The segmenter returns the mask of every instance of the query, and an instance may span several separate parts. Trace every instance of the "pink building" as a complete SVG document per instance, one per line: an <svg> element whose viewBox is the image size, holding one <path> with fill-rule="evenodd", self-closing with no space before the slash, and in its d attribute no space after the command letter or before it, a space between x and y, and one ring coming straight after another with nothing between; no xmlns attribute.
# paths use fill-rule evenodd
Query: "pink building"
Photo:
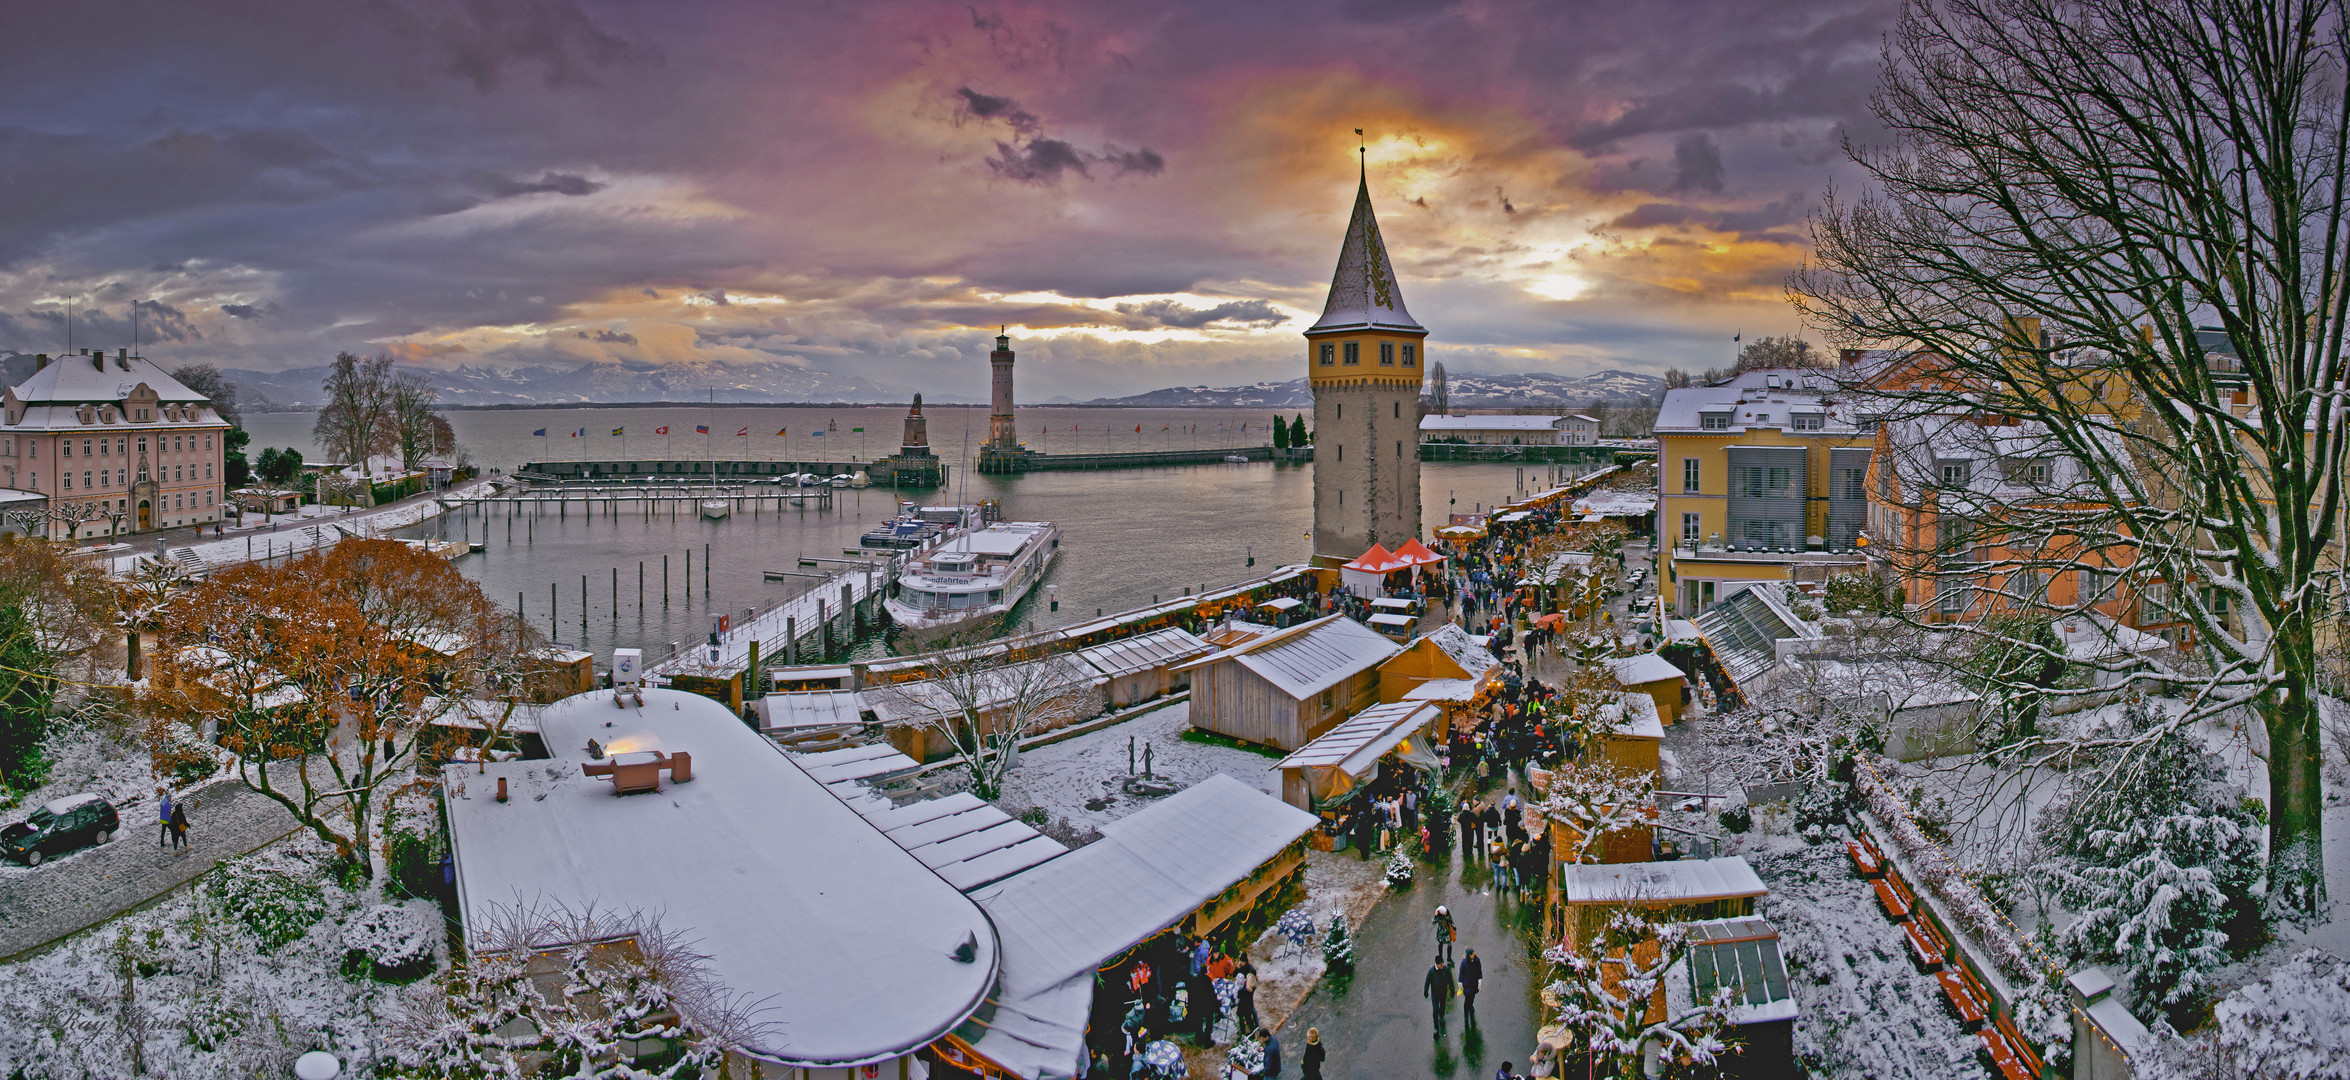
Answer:
<svg viewBox="0 0 2350 1080"><path fill-rule="evenodd" d="M224 438L229 427L207 400L150 362L121 350L111 358L101 350L53 359L42 353L33 377L0 395L0 487L41 494L51 510L45 533L56 540L102 537L220 521L224 508Z"/></svg>

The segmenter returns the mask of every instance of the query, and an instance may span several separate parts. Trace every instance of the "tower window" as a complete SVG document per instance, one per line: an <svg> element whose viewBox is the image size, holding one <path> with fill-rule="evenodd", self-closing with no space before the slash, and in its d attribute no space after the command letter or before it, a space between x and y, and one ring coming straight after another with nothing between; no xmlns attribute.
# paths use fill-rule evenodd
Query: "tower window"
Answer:
<svg viewBox="0 0 2350 1080"><path fill-rule="evenodd" d="M1384 366L1395 366L1395 353L1394 342L1379 342L1380 364Z"/></svg>
<svg viewBox="0 0 2350 1080"><path fill-rule="evenodd" d="M1344 343L1344 364L1350 366L1359 365L1360 359L1360 346L1358 342L1350 342Z"/></svg>
<svg viewBox="0 0 2350 1080"><path fill-rule="evenodd" d="M1396 441L1396 455L1399 459L1402 455L1402 445L1400 441Z"/></svg>
<svg viewBox="0 0 2350 1080"><path fill-rule="evenodd" d="M1319 345L1319 363L1324 366L1334 365L1335 351L1334 344L1325 342Z"/></svg>
<svg viewBox="0 0 2350 1080"><path fill-rule="evenodd" d="M1402 346L1402 366L1415 366L1416 358L1416 345L1407 343Z"/></svg>
<svg viewBox="0 0 2350 1080"><path fill-rule="evenodd" d="M1400 402L1394 402L1392 406L1394 413L1394 418L1400 418Z"/></svg>

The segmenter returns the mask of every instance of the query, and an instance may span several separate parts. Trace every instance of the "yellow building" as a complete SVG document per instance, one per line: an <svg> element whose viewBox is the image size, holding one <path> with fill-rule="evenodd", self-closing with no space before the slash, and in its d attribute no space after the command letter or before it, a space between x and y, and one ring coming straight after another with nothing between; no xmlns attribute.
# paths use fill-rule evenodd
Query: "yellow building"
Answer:
<svg viewBox="0 0 2350 1080"><path fill-rule="evenodd" d="M1756 370L1721 385L1668 390L1653 429L1660 446L1659 571L1657 580L1661 603L1680 618L1692 618L1731 593L1757 581L1821 582L1828 573L1860 567L1857 541L1866 523L1868 465L1874 428L1858 423L1852 403L1837 400L1831 375L1809 370Z"/></svg>

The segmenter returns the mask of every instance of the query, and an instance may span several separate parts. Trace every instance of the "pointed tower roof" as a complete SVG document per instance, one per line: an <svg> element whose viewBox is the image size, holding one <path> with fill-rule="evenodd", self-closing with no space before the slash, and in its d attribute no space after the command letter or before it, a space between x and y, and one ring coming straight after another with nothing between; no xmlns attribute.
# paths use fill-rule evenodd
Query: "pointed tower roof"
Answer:
<svg viewBox="0 0 2350 1080"><path fill-rule="evenodd" d="M1387 329L1426 332L1407 311L1379 230L1369 195L1366 176L1359 181L1358 192L1342 246L1324 312L1307 333L1355 329Z"/></svg>

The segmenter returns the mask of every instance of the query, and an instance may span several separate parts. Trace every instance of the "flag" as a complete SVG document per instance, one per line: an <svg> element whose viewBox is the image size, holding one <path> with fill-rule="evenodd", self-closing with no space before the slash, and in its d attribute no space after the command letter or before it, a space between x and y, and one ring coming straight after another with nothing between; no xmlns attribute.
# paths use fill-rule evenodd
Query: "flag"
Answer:
<svg viewBox="0 0 2350 1080"><path fill-rule="evenodd" d="M746 425L736 432L738 437L748 437L750 429Z"/></svg>
<svg viewBox="0 0 2350 1080"><path fill-rule="evenodd" d="M1162 425L1162 432L1170 430L1168 425Z"/></svg>
<svg viewBox="0 0 2350 1080"><path fill-rule="evenodd" d="M1138 423L1134 429L1136 433L1140 433L1142 430L1142 425Z"/></svg>
<svg viewBox="0 0 2350 1080"><path fill-rule="evenodd" d="M536 437L545 437L548 433L548 429L544 428L534 430L533 435Z"/></svg>
<svg viewBox="0 0 2350 1080"><path fill-rule="evenodd" d="M778 429L776 437L781 438L787 437L788 432L788 428Z"/></svg>
<svg viewBox="0 0 2350 1080"><path fill-rule="evenodd" d="M615 427L611 433L614 437L622 436L624 432L624 427Z"/></svg>
<svg viewBox="0 0 2350 1080"><path fill-rule="evenodd" d="M827 433L823 430L819 429L811 433L811 438L822 438Z"/></svg>
<svg viewBox="0 0 2350 1080"><path fill-rule="evenodd" d="M1734 343L1739 342L1742 337L1742 331L1734 334L1733 339Z"/></svg>
<svg viewBox="0 0 2350 1080"><path fill-rule="evenodd" d="M668 426L661 426L655 429L655 434L666 436L668 435L670 430Z"/></svg>
<svg viewBox="0 0 2350 1080"><path fill-rule="evenodd" d="M710 430L707 425L696 425L695 432L702 434L709 434Z"/></svg>
<svg viewBox="0 0 2350 1080"><path fill-rule="evenodd" d="M865 431L865 427L855 427L851 430L856 433L861 433Z"/></svg>

